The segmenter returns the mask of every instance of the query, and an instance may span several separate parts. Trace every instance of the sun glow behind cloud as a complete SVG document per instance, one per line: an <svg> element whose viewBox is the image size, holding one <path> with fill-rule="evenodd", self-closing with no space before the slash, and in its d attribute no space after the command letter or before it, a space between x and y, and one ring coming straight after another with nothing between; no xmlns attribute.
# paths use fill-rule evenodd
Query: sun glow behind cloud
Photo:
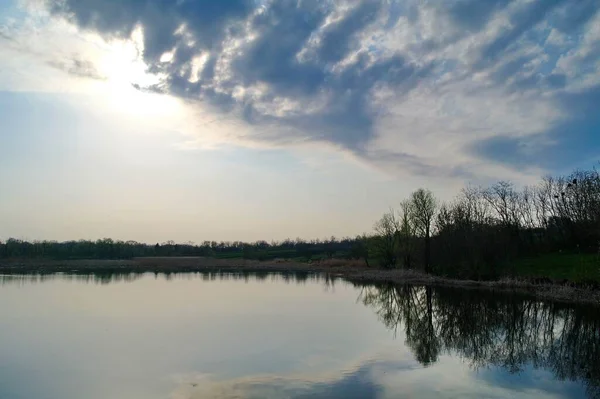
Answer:
<svg viewBox="0 0 600 399"><path fill-rule="evenodd" d="M182 117L182 102L168 95L142 91L141 88L158 84L161 79L160 74L153 74L148 72L148 67L142 59L143 50L143 31L139 26L134 31L129 39L114 39L107 42L98 35L90 35L89 40L94 42L101 50L100 55L93 63L101 76L105 77L105 81L99 83L104 86L104 99L108 105L132 117L156 119Z"/></svg>
<svg viewBox="0 0 600 399"><path fill-rule="evenodd" d="M159 74L151 74L143 60L144 45L143 30L140 26L133 31L129 38L104 38L99 34L78 28L63 18L52 18L44 7L45 2L36 0L21 2L21 8L25 13L17 19L10 17L6 19L2 32L4 37L0 37L0 54L4 54L9 63L9 76L4 85L0 79L0 90L83 94L93 96L97 105L115 110L130 118L141 118L147 121L173 120L183 117L182 101L168 95L141 90L141 88L158 84L163 76Z"/></svg>

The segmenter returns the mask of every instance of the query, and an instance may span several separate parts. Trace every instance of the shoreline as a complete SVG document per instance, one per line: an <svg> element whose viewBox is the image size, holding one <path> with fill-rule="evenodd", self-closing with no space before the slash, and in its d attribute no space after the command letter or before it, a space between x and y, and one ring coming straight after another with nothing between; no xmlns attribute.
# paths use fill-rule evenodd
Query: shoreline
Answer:
<svg viewBox="0 0 600 399"><path fill-rule="evenodd" d="M507 278L491 281L484 281L453 279L425 274L417 271L397 269L393 270L376 269L357 265L351 261L303 263L284 260L266 261L258 261L239 259L219 259L196 257L158 257L156 258L136 258L129 260L41 260L30 259L20 260L0 260L0 274L104 273L196 273L200 272L231 273L298 273L325 274L358 284L386 284L384 283L422 285L494 291L501 293L523 294L543 300L580 304L600 305L600 289L570 283L556 282L546 279L511 279Z"/></svg>

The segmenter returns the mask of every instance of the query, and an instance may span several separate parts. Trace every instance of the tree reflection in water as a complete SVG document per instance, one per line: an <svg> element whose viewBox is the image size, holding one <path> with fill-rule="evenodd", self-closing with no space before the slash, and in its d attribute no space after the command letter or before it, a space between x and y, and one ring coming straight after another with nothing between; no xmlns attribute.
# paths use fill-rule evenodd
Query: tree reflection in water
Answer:
<svg viewBox="0 0 600 399"><path fill-rule="evenodd" d="M522 296L501 294L490 291L386 284L362 286L360 290L359 301L373 309L386 327L394 331L403 330L407 344L420 364L428 366L437 362L441 354L447 353L460 357L476 369L490 366L503 368L513 373L518 373L530 366L551 371L557 379L579 381L585 385L589 396L600 397L600 313L597 307L571 305L540 301ZM321 281L327 289L335 289L336 278L306 273L289 274L255 273L217 273L149 274L166 280L183 279L263 281L275 280L290 283L303 284L309 281ZM54 279L100 284L135 281L148 274L124 273L71 273L67 274L0 275L0 285L11 284L23 285L41 283Z"/></svg>
<svg viewBox="0 0 600 399"><path fill-rule="evenodd" d="M450 353L464 359L475 369L488 366L502 367L513 373L518 373L527 365L552 371L558 379L578 380L585 384L588 394L592 397L600 397L600 313L596 307L569 305L538 301L534 299L476 290L395 285L363 286L359 298L363 304L373 308L386 327L395 331L401 328L405 331L406 343L420 363L427 366L437 361L441 353Z"/></svg>

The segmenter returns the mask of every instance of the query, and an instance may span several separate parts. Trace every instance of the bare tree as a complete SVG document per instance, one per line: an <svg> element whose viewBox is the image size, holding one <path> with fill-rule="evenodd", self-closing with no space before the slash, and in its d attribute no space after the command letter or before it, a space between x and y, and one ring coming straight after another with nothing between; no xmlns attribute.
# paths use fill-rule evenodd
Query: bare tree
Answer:
<svg viewBox="0 0 600 399"><path fill-rule="evenodd" d="M480 187L475 188L471 187L463 190L460 201L466 206L470 221L479 226L493 224L493 210L489 202L485 198L485 190Z"/></svg>
<svg viewBox="0 0 600 399"><path fill-rule="evenodd" d="M500 181L486 190L482 192L483 197L490 205L496 214L497 217L500 224L504 226L520 226L519 209L519 196L512 183L504 181Z"/></svg>
<svg viewBox="0 0 600 399"><path fill-rule="evenodd" d="M375 223L374 228L376 237L374 237L377 255L381 258L384 267L391 268L396 265L396 254L398 233L400 227L398 219L393 209L391 209L382 216L380 220Z"/></svg>
<svg viewBox="0 0 600 399"><path fill-rule="evenodd" d="M431 230L433 221L437 208L437 201L432 192L424 189L419 189L411 194L410 205L410 211L411 219L414 224L416 231L425 241L425 255L424 260L425 270L427 273L431 272L430 257L431 259Z"/></svg>
<svg viewBox="0 0 600 399"><path fill-rule="evenodd" d="M416 234L415 227L411 215L412 204L410 200L405 200L400 203L399 224L399 247L403 261L403 267L410 269L412 264L412 258L414 246L414 238Z"/></svg>

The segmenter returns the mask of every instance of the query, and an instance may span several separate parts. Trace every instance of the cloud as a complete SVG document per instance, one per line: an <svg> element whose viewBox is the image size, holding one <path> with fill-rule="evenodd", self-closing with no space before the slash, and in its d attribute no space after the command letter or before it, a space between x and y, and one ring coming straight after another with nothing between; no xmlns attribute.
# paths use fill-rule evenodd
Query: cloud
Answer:
<svg viewBox="0 0 600 399"><path fill-rule="evenodd" d="M107 79L98 70L94 62L78 52L78 45L72 41L66 42L61 42L62 37L56 33L56 29L43 31L44 38L40 40L35 36L41 36L39 31L42 26L31 24L31 20L25 20L18 24L13 20L8 24L0 25L0 51L10 52L7 57L15 58L15 56L31 56L37 61L41 61L46 65L56 70L60 70L74 77L102 80Z"/></svg>
<svg viewBox="0 0 600 399"><path fill-rule="evenodd" d="M8 28L0 26L0 39L12 42L14 39L8 30Z"/></svg>
<svg viewBox="0 0 600 399"><path fill-rule="evenodd" d="M591 113L573 115L564 99L574 95L585 109L593 101L581 93L598 90L600 86L600 3L594 0L569 1L565 0L456 0L445 2L406 0L264 0L198 1L126 0L115 2L96 0L48 0L45 4L55 18L64 18L83 32L95 32L106 39L131 39L139 30L142 34L140 51L147 68L161 80L144 88L186 99L189 103L212 109L215 119L234 119L242 122L248 131L245 140L270 145L311 142L327 143L392 172L403 171L424 175L446 175L458 178L529 178L544 169L560 170L574 165L573 159L548 162L543 151L532 151L521 157L522 149L536 143L549 149L557 148L570 138L556 133L558 128L586 125L599 126ZM75 59L61 61L55 64L75 75L96 76L92 65ZM598 139L589 138L588 147L600 148Z"/></svg>
<svg viewBox="0 0 600 399"><path fill-rule="evenodd" d="M106 77L99 73L93 62L87 60L79 59L77 55L76 55L71 59L52 60L48 61L48 65L63 71L75 77L88 78L98 80L106 80Z"/></svg>

